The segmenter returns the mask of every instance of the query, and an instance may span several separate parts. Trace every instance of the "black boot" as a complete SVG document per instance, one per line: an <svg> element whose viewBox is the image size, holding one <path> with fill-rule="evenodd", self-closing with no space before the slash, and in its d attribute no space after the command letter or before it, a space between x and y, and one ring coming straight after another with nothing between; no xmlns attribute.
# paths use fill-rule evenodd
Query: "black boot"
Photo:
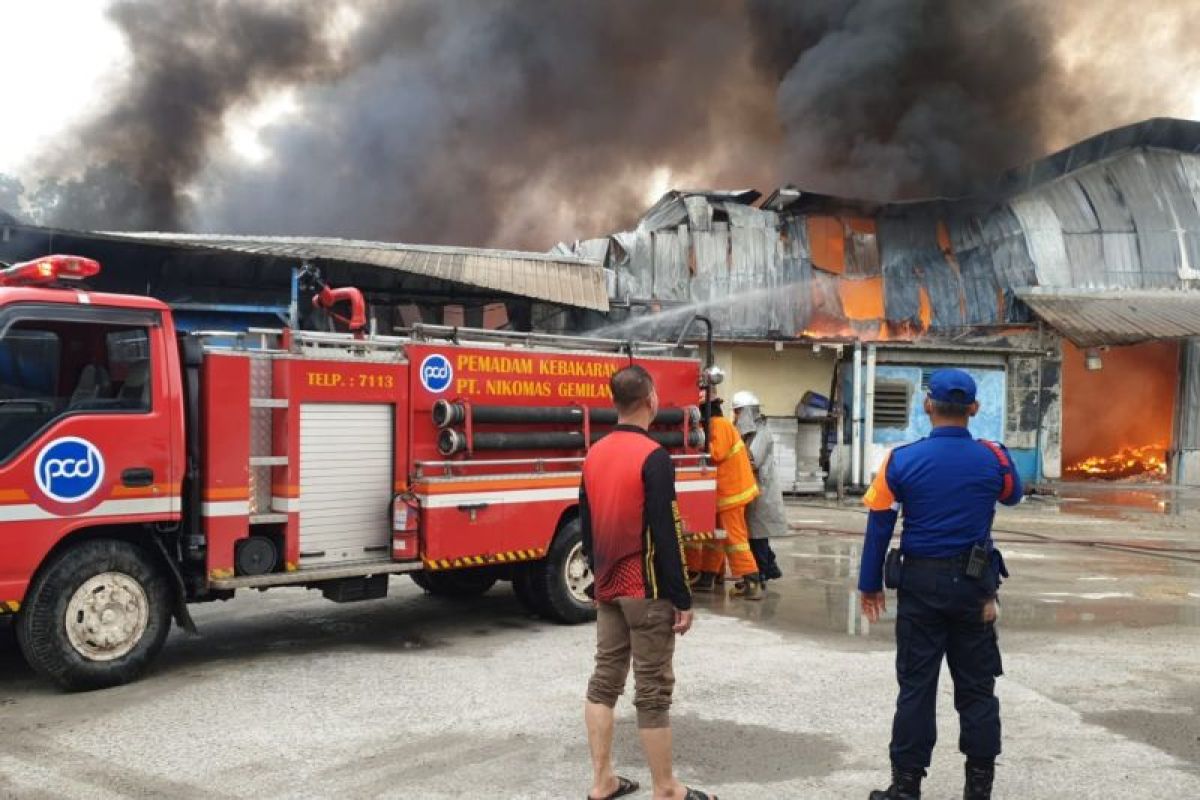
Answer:
<svg viewBox="0 0 1200 800"><path fill-rule="evenodd" d="M965 782L963 796L964 800L990 800L994 778L994 762L967 760L965 767Z"/></svg>
<svg viewBox="0 0 1200 800"><path fill-rule="evenodd" d="M921 783L925 774L925 770L915 770L893 767L892 772L892 784L885 792L877 790L870 793L869 800L919 800L921 793Z"/></svg>

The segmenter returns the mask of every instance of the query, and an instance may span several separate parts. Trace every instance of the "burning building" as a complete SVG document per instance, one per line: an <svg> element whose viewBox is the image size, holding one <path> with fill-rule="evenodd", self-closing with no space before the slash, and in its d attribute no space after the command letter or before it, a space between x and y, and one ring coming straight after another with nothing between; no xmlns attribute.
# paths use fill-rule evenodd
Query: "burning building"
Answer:
<svg viewBox="0 0 1200 800"><path fill-rule="evenodd" d="M977 435L1006 442L1026 479L1168 474L1181 483L1200 483L1200 272L1200 123L1159 118L1104 133L1009 173L990 187L961 198L875 204L784 187L763 198L758 192L670 191L643 215L635 229L559 248L564 252L600 258L611 271L612 323L607 332L633 336L678 331L693 312L710 315L723 342L721 360L734 387L762 391L768 414L787 421L806 391L832 395L843 433L823 462L858 485L870 479L888 446L922 436L928 424L919 410L924 381L932 369L949 364L967 368L979 382L984 410L972 425Z"/></svg>

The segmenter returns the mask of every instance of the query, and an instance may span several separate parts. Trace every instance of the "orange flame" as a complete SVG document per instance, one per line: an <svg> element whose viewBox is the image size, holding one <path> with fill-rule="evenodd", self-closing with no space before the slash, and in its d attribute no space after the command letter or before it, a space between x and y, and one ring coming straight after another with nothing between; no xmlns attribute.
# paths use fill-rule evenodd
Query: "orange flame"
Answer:
<svg viewBox="0 0 1200 800"><path fill-rule="evenodd" d="M1166 448L1161 444L1122 448L1118 453L1106 456L1089 456L1067 467L1064 472L1069 476L1080 478L1093 478L1116 479L1138 476L1164 476L1167 472L1165 457Z"/></svg>

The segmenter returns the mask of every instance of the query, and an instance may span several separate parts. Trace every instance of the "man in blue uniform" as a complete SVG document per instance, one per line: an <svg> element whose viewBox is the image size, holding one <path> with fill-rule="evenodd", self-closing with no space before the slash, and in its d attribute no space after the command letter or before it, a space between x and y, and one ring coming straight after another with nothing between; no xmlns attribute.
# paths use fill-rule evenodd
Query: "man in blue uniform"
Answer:
<svg viewBox="0 0 1200 800"><path fill-rule="evenodd" d="M933 372L924 406L934 428L926 439L890 451L863 500L870 510L859 579L862 613L875 622L886 608L883 587L885 557L901 508L904 520L899 552L887 558L888 587L899 587L896 632L899 693L890 748L893 781L887 790L871 792L870 800L910 800L918 797L936 739L936 695L942 658L946 658L954 684L954 703L960 719L959 748L966 757L965 800L990 800L995 759L1002 749L999 703L994 693L995 678L1003 672L995 629L997 589L1004 571L1003 562L991 542L991 527L997 502L1014 505L1022 500L1022 485L1004 446L972 437L966 426L979 409L974 380L962 370L946 369Z"/></svg>

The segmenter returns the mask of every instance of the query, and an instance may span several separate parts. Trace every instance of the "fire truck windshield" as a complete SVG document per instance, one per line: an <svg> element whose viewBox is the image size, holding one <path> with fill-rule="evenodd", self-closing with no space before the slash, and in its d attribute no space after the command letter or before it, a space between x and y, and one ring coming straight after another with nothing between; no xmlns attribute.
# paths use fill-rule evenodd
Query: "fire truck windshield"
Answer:
<svg viewBox="0 0 1200 800"><path fill-rule="evenodd" d="M0 462L8 459L35 435L61 417L78 413L146 412L150 410L149 340L147 327L40 318L28 319L11 319L0 335Z"/></svg>

